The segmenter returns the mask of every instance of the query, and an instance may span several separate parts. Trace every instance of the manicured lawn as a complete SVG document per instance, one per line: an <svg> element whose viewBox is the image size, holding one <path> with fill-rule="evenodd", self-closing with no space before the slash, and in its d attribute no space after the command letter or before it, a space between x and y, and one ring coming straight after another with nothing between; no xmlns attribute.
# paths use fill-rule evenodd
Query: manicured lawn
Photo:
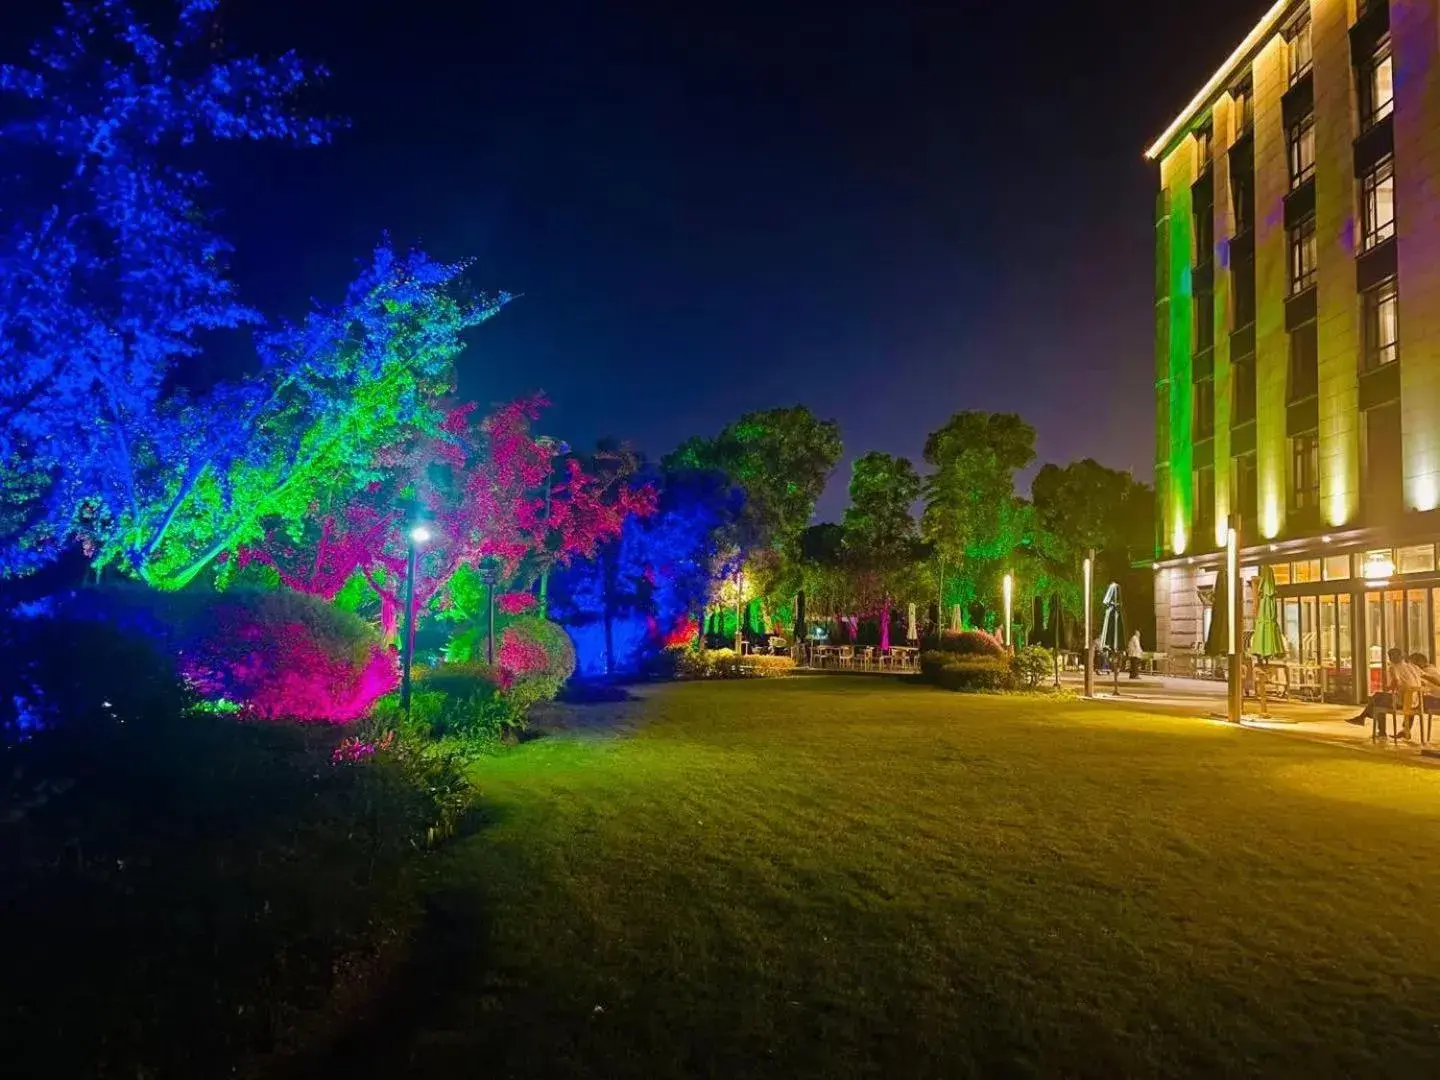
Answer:
<svg viewBox="0 0 1440 1080"><path fill-rule="evenodd" d="M350 1051L419 1076L734 1077L851 1076L1436 1075L1440 1065L1440 772L1287 738L1096 705L961 696L887 681L799 679L793 681L663 687L632 707L640 722L617 736L588 731L539 739L476 770L491 821L451 851L427 939L419 945L410 1002Z"/></svg>

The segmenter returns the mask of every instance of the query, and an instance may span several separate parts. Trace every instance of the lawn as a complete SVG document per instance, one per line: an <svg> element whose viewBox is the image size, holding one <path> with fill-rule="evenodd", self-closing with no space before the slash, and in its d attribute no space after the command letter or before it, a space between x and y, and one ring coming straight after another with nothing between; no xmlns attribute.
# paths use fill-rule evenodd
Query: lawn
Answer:
<svg viewBox="0 0 1440 1080"><path fill-rule="evenodd" d="M414 1076L765 1077L1255 1074L1436 1075L1440 1057L1440 772L1286 737L1096 704L964 696L884 680L809 679L759 683L688 684L651 690L618 728L597 724L533 741L476 769L489 822L452 848L413 964L385 1010L344 1041L339 1059Z"/></svg>

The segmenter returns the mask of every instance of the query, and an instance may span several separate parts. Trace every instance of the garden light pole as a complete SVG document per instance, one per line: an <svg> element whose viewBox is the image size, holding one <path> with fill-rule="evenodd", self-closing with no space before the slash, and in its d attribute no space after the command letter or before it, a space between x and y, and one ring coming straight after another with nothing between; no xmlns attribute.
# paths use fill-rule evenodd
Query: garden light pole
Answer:
<svg viewBox="0 0 1440 1080"><path fill-rule="evenodd" d="M1083 693L1086 698L1093 697L1094 667L1094 660L1092 612L1092 587L1095 550L1091 549L1083 564L1084 643L1083 641L1084 673Z"/></svg>
<svg viewBox="0 0 1440 1080"><path fill-rule="evenodd" d="M405 622L402 641L402 662L401 705L407 720L410 714L412 671L415 629L414 589L418 549L430 540L431 536L428 528L422 524L417 524L410 529L407 535L408 548L405 593Z"/></svg>
<svg viewBox="0 0 1440 1080"><path fill-rule="evenodd" d="M546 557L541 571L538 601L539 613L542 618L548 614L548 579L550 570L549 557L549 529L552 503L553 469L555 457L569 452L569 446L564 442L548 436L542 436L536 440L537 444L545 450L547 455L544 500L544 518L546 538Z"/></svg>
<svg viewBox="0 0 1440 1080"><path fill-rule="evenodd" d="M1004 575L1002 582L1004 622L1004 642L1007 647L1013 648L1012 613L1013 575L1008 572Z"/></svg>
<svg viewBox="0 0 1440 1080"><path fill-rule="evenodd" d="M743 568L736 571L736 605L737 627L735 637L735 652L738 657L743 654L743 627L742 620L743 580Z"/></svg>
<svg viewBox="0 0 1440 1080"><path fill-rule="evenodd" d="M1226 537L1226 568L1228 577L1226 602L1228 617L1228 673L1227 718L1231 723L1239 723L1242 716L1242 697L1243 693L1240 646L1242 641L1243 615L1240 604L1241 584L1239 577L1239 515L1231 515Z"/></svg>
<svg viewBox="0 0 1440 1080"><path fill-rule="evenodd" d="M495 612L494 593L499 574L498 568L493 559L485 559L479 569L482 582L486 585L486 657L487 665L493 667L495 660L494 640L495 636Z"/></svg>

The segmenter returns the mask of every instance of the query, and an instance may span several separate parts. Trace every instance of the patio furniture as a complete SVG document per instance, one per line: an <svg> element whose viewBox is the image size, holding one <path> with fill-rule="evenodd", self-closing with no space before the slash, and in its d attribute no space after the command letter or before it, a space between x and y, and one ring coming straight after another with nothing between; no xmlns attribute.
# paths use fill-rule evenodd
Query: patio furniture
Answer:
<svg viewBox="0 0 1440 1080"><path fill-rule="evenodd" d="M777 636L772 636L768 638L769 651L773 655L781 655L788 651L788 643L786 638Z"/></svg>
<svg viewBox="0 0 1440 1080"><path fill-rule="evenodd" d="M868 670L872 665L877 663L874 647L860 647L856 654L856 666L862 670Z"/></svg>
<svg viewBox="0 0 1440 1080"><path fill-rule="evenodd" d="M853 666L854 660L854 651L852 646L839 646L836 652L836 660L837 666L844 668L849 668Z"/></svg>

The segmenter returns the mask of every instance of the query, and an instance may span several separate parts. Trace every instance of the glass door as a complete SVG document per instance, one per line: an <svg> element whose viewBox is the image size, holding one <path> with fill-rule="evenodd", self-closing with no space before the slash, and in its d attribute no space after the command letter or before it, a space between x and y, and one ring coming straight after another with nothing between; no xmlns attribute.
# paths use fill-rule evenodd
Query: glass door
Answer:
<svg viewBox="0 0 1440 1080"><path fill-rule="evenodd" d="M1366 652L1366 682L1367 694L1372 695L1383 689L1385 679L1384 670L1386 645L1385 624L1382 593L1366 592L1364 599L1365 606Z"/></svg>

